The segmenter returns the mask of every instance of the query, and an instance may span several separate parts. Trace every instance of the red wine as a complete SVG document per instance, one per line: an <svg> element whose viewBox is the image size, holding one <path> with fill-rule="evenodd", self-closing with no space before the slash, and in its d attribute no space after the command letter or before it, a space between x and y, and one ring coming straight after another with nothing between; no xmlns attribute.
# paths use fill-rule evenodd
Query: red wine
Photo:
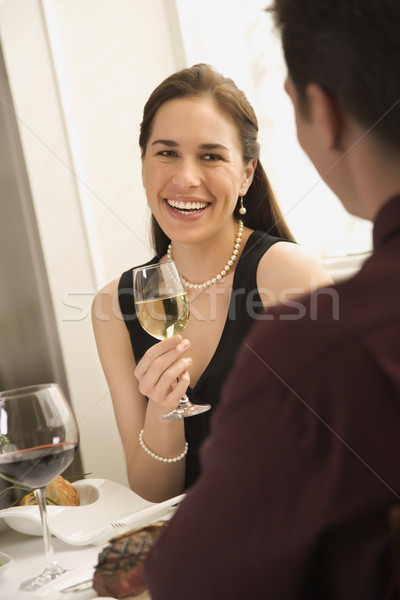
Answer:
<svg viewBox="0 0 400 600"><path fill-rule="evenodd" d="M16 483L23 484L32 489L44 487L53 479L67 468L72 461L77 448L77 444L66 442L62 442L57 444L53 444L35 447L0 455L0 476L14 484Z"/></svg>

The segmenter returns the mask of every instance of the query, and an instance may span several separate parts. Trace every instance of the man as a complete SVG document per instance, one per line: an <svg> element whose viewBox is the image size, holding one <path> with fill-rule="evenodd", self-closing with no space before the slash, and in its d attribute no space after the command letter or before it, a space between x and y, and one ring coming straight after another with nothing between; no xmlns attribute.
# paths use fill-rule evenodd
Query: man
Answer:
<svg viewBox="0 0 400 600"><path fill-rule="evenodd" d="M294 105L299 142L321 175L351 213L373 221L374 252L354 279L335 286L335 295L315 293L291 310L284 306L270 310L270 319L257 323L240 352L202 452L202 478L190 492L150 554L145 569L152 599L199 600L295 599L376 600L396 597L388 511L400 498L400 220L400 4L398 0L275 0L273 11L281 31L288 72L286 87Z"/></svg>

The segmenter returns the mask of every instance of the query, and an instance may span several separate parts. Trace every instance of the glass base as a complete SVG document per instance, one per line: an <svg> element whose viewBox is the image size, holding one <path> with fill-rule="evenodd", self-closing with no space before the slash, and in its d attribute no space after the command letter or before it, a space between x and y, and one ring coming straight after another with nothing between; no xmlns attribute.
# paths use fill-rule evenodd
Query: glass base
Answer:
<svg viewBox="0 0 400 600"><path fill-rule="evenodd" d="M61 567L57 563L53 565L51 569L45 569L41 574L36 577L29 579L25 581L20 584L19 589L23 591L33 591L38 589L57 578L67 571Z"/></svg>
<svg viewBox="0 0 400 600"><path fill-rule="evenodd" d="M192 404L189 400L186 395L180 400L178 407L169 413L163 415L163 418L167 420L184 418L200 414L207 411L211 409L211 405L207 404Z"/></svg>

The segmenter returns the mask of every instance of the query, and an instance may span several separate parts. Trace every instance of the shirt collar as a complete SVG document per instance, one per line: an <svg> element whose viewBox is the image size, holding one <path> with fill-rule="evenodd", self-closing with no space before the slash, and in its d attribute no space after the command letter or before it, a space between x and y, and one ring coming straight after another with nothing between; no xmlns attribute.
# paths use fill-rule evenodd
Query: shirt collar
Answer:
<svg viewBox="0 0 400 600"><path fill-rule="evenodd" d="M375 249L381 246L400 229L400 194L390 199L382 208L379 212L376 218L373 229L373 239L374 249Z"/></svg>

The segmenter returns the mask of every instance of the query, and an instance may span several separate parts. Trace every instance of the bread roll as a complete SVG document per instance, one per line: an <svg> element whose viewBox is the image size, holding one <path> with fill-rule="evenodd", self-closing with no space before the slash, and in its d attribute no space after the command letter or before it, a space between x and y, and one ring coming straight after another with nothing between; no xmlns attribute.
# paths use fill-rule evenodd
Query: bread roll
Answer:
<svg viewBox="0 0 400 600"><path fill-rule="evenodd" d="M46 488L46 496L59 505L66 506L79 506L80 504L79 494L76 488L68 481L61 476L58 476L50 482ZM22 498L19 504L25 506L36 504L35 494L31 493ZM48 500L46 504L50 504Z"/></svg>

